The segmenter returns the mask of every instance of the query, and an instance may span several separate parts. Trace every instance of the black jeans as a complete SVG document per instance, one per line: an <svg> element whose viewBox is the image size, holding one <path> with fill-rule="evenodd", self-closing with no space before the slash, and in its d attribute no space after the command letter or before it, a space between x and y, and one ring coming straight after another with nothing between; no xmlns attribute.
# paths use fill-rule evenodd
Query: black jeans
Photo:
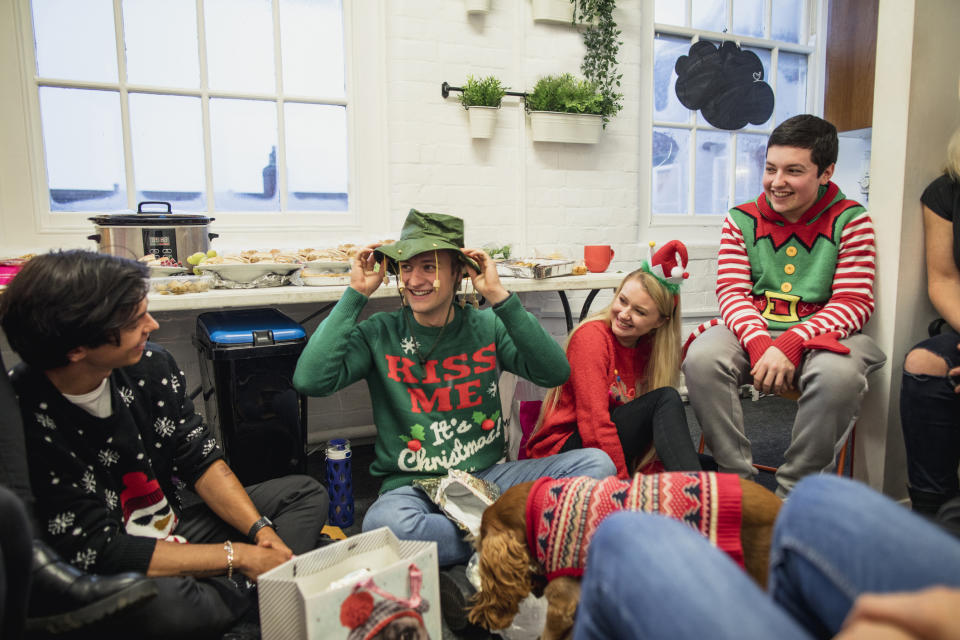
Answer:
<svg viewBox="0 0 960 640"><path fill-rule="evenodd" d="M671 387L664 387L649 392L615 409L611 414L611 419L615 424L627 464L644 454L652 442L659 458L667 471L696 471L702 468L690 435L682 400L677 390ZM583 447L582 436L574 431L561 448L563 452Z"/></svg>
<svg viewBox="0 0 960 640"><path fill-rule="evenodd" d="M912 493L922 492L935 501L943 502L960 493L957 474L960 463L960 395L954 393L954 384L948 377L911 374L905 371L903 376L900 399L900 413L908 464L908 477ZM960 366L960 334L949 332L925 340L914 347L932 352L945 360L948 369ZM935 513L937 505L931 503L930 507Z"/></svg>

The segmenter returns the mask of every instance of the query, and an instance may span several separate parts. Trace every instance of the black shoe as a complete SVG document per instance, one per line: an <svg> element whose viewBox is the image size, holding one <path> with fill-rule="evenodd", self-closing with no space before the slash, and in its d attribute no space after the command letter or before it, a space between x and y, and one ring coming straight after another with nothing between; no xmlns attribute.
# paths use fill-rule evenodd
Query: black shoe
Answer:
<svg viewBox="0 0 960 640"><path fill-rule="evenodd" d="M140 574L127 573L110 576L99 576L84 573L63 560L58 554L41 541L35 539L33 547L33 565L29 613L25 628L31 632L62 633L87 626L157 594L157 588L154 583Z"/></svg>

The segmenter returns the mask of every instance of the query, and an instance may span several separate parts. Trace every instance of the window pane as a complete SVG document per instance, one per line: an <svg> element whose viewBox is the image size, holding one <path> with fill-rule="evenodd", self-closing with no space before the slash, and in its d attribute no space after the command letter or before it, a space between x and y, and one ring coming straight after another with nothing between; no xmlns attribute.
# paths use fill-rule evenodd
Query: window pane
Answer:
<svg viewBox="0 0 960 640"><path fill-rule="evenodd" d="M654 16L655 22L660 23L681 26L688 26L685 14L686 3L675 0L655 0Z"/></svg>
<svg viewBox="0 0 960 640"><path fill-rule="evenodd" d="M735 189L735 205L753 200L762 192L762 179L765 159L767 136L746 134L737 134L737 159Z"/></svg>
<svg viewBox="0 0 960 640"><path fill-rule="evenodd" d="M689 122L691 112L680 103L676 95L675 88L677 77L675 70L677 58L688 53L691 42L687 38L668 36L656 34L654 44L654 120L672 122Z"/></svg>
<svg viewBox="0 0 960 640"><path fill-rule="evenodd" d="M777 124L788 118L806 112L807 64L807 59L805 55L785 53L781 52L778 57L776 108L775 109Z"/></svg>
<svg viewBox="0 0 960 640"><path fill-rule="evenodd" d="M764 37L764 0L733 0L733 33L740 35L744 35L756 37Z"/></svg>
<svg viewBox="0 0 960 640"><path fill-rule="evenodd" d="M691 19L693 28L718 32L725 32L727 25L726 0L692 0L692 15Z"/></svg>
<svg viewBox="0 0 960 640"><path fill-rule="evenodd" d="M285 120L288 190L287 208L291 210L347 210L348 171L346 107L287 103L285 107Z"/></svg>
<svg viewBox="0 0 960 640"><path fill-rule="evenodd" d="M42 87L39 91L41 118L50 196L51 211L119 211L127 208L120 115L119 95L115 92Z"/></svg>
<svg viewBox="0 0 960 640"><path fill-rule="evenodd" d="M340 0L281 0L280 9L284 92L289 95L309 95L329 97L340 97L345 96L342 6Z"/></svg>
<svg viewBox="0 0 960 640"><path fill-rule="evenodd" d="M724 214L729 208L729 162L731 154L731 134L717 131L696 131L696 155L695 214Z"/></svg>
<svg viewBox="0 0 960 640"><path fill-rule="evenodd" d="M276 91L273 40L273 20L270 0L204 0L209 85L212 89L272 93Z"/></svg>
<svg viewBox="0 0 960 640"><path fill-rule="evenodd" d="M688 155L690 132L682 129L655 127L653 131L652 168L652 191L653 213L666 213L675 214L688 212L688 196L689 170Z"/></svg>
<svg viewBox="0 0 960 640"><path fill-rule="evenodd" d="M203 133L199 98L142 94L130 94L130 111L134 176L138 200L157 200L171 202L175 211L201 211L206 209L204 179Z"/></svg>
<svg viewBox="0 0 960 640"><path fill-rule="evenodd" d="M279 200L276 187L275 150L277 143L276 104L272 102L244 100L210 99L210 112L215 209L259 211L279 211Z"/></svg>
<svg viewBox="0 0 960 640"><path fill-rule="evenodd" d="M199 87L199 76L198 47L195 0L169 0L159 3L154 0L123 0L124 41L126 52L127 74L129 83L187 87Z"/></svg>
<svg viewBox="0 0 960 640"><path fill-rule="evenodd" d="M800 43L805 30L803 26L804 0L777 0L772 3L771 28L771 38L788 42Z"/></svg>
<svg viewBox="0 0 960 640"><path fill-rule="evenodd" d="M114 27L112 0L88 0L84 2L73 0L33 0L32 6L38 75L43 77L106 82L117 82L116 41Z"/></svg>

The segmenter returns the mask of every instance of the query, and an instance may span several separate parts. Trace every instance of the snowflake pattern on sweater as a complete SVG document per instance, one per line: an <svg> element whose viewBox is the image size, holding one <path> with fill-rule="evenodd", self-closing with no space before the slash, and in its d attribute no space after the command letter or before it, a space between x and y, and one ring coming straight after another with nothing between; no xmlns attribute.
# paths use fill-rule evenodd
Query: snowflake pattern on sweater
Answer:
<svg viewBox="0 0 960 640"><path fill-rule="evenodd" d="M25 421L26 444L30 462L31 483L37 500L37 514L53 547L78 568L103 573L146 571L156 540L172 532L181 509L177 484L191 485L223 453L184 392L185 380L171 355L156 344L148 343L143 359L135 365L114 370L109 379L112 398L112 416L97 419L62 396L43 373L24 366L16 371L13 380ZM139 473L153 495L149 503L159 510L164 502L173 516L167 530L148 530L152 537L131 534L123 512L130 516L141 504L130 501L130 488L124 483L124 475Z"/></svg>
<svg viewBox="0 0 960 640"><path fill-rule="evenodd" d="M370 392L377 431L376 458L370 468L370 474L383 477L382 492L410 483L417 478L445 475L451 468L470 472L486 469L505 458L507 417L503 415L498 388L499 373L507 370L544 387L564 382L570 371L562 350L513 294L493 309L455 308L453 318L445 328L421 326L410 318L410 311L380 312L361 322L356 321L368 298L349 288L311 338L298 362L293 382L299 391L315 396L325 396L364 378ZM420 359L417 344L430 345L429 355Z"/></svg>

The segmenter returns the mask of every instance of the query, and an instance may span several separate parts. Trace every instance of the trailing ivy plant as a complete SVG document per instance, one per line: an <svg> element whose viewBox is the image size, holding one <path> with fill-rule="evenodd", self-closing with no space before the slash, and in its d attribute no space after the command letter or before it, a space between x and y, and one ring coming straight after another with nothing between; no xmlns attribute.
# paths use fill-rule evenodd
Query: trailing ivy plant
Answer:
<svg viewBox="0 0 960 640"><path fill-rule="evenodd" d="M622 43L620 39L621 32L612 16L616 5L616 0L570 0L574 7L574 22L587 26L582 35L586 50L581 69L585 78L596 85L598 91L602 98L602 113L605 127L610 117L615 116L622 108L623 95L620 90L622 74L617 73L617 54Z"/></svg>
<svg viewBox="0 0 960 640"><path fill-rule="evenodd" d="M500 107L506 89L495 76L488 76L478 80L469 74L460 97L460 102L466 108L473 106Z"/></svg>
<svg viewBox="0 0 960 640"><path fill-rule="evenodd" d="M595 83L577 78L568 73L564 74L547 76L538 80L532 92L525 97L526 108L531 111L548 111L568 113L581 113L599 115L604 115L604 100Z"/></svg>

